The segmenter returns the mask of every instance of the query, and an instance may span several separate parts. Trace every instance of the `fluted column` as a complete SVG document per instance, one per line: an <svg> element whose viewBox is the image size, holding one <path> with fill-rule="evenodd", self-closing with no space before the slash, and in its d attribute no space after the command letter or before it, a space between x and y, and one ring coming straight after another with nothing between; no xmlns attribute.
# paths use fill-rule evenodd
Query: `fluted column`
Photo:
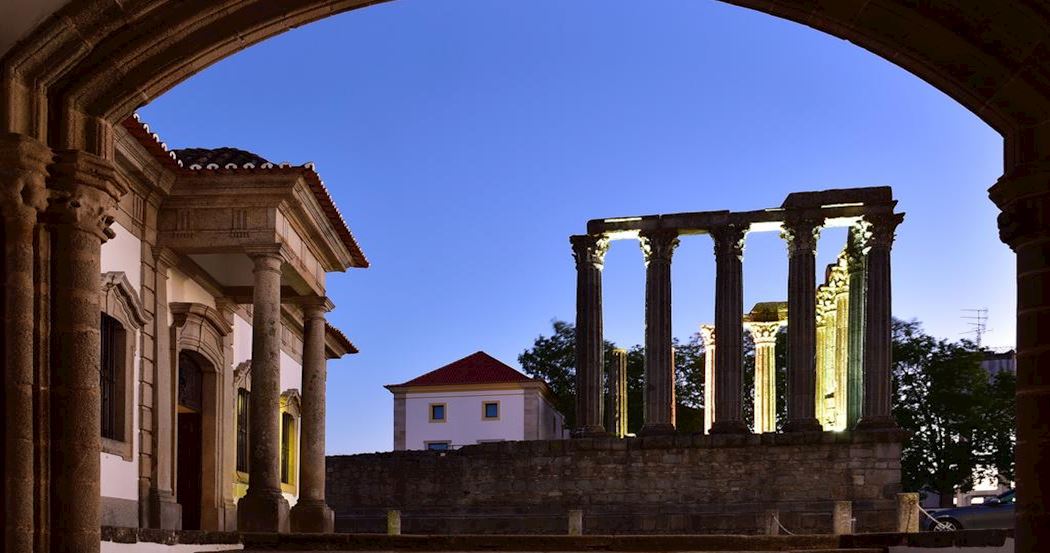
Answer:
<svg viewBox="0 0 1050 553"><path fill-rule="evenodd" d="M835 282L836 326L836 336L834 366L836 387L834 391L835 395L835 421L832 429L838 431L845 430L847 426L848 410L848 361L849 350L848 321L849 310L848 299L849 294L847 276L843 273L837 273Z"/></svg>
<svg viewBox="0 0 1050 553"><path fill-rule="evenodd" d="M34 232L39 214L46 206L45 182L52 151L38 141L24 135L0 134L0 193L4 232L3 293L4 408L3 457L0 461L0 471L3 475L1 518L4 522L4 551L32 551L34 537L35 461L33 383L34 379Z"/></svg>
<svg viewBox="0 0 1050 553"><path fill-rule="evenodd" d="M854 429L861 416L864 393L863 375L865 330L866 262L868 236L867 223L862 222L850 227L846 252L847 258L849 298L848 303L848 313L847 428Z"/></svg>
<svg viewBox="0 0 1050 553"><path fill-rule="evenodd" d="M576 381L577 387L575 436L605 435L603 423L603 393L604 349L602 313L602 272L604 257L608 247L608 239L603 236L577 235L570 238L577 269L576 362Z"/></svg>
<svg viewBox="0 0 1050 553"><path fill-rule="evenodd" d="M675 424L673 417L673 390L674 384L672 350L671 305L671 263L673 252L679 242L676 231L666 229L643 231L640 235L640 242L646 264L645 355L644 423L641 434L668 434L674 432Z"/></svg>
<svg viewBox="0 0 1050 553"><path fill-rule="evenodd" d="M814 384L815 388L815 417L823 428L826 418L826 392L827 326L827 315L824 308L819 300L819 290L815 313L816 313L815 332L816 344L815 359L816 375Z"/></svg>
<svg viewBox="0 0 1050 553"><path fill-rule="evenodd" d="M292 532L329 533L334 532L334 513L325 500L326 461L325 456L326 369L325 340L326 330L325 313L328 309L326 300L303 306L304 334L302 369L301 418L300 465L300 485L298 501L290 511Z"/></svg>
<svg viewBox="0 0 1050 553"><path fill-rule="evenodd" d="M856 428L865 430L898 429L891 411L891 355L892 351L891 334L891 275L890 254L896 228L903 219L903 214L888 214L866 215L864 219L870 223L871 233L867 263L866 329L864 351L864 399L861 419Z"/></svg>
<svg viewBox="0 0 1050 553"><path fill-rule="evenodd" d="M715 360L716 352L715 329L713 325L701 325L700 332L704 347L705 356L704 363L704 432L708 434L714 421L715 409L714 410L715 385Z"/></svg>
<svg viewBox="0 0 1050 553"><path fill-rule="evenodd" d="M50 168L50 198L45 216L54 254L51 265L50 400L50 534L51 550L58 552L79 552L98 551L100 546L100 450L101 446L100 357L100 304L101 244L113 236L111 212L127 189L111 162L84 151L56 151L55 162Z"/></svg>
<svg viewBox="0 0 1050 553"><path fill-rule="evenodd" d="M789 260L788 289L788 376L787 421L783 430L790 432L807 431L820 431L821 427L815 416L816 346L815 293L815 251L821 221L801 218L791 218L784 223L783 237L788 241Z"/></svg>
<svg viewBox="0 0 1050 553"><path fill-rule="evenodd" d="M250 448L249 455L249 483L246 495L238 502L238 531L287 532L289 528L289 505L281 493L279 468L280 454L279 404L280 400L280 366L279 361L281 337L280 304L281 270L283 259L277 248L249 252L254 264L254 280L252 326L252 385L249 407Z"/></svg>
<svg viewBox="0 0 1050 553"><path fill-rule="evenodd" d="M745 433L749 432L742 415L743 373L742 313L743 309L742 259L747 226L730 224L711 229L710 233L713 239L716 260L715 307L715 326L719 342L719 355L715 357L715 416L710 433Z"/></svg>
<svg viewBox="0 0 1050 553"><path fill-rule="evenodd" d="M775 350L777 334L782 323L778 321L772 322L751 322L744 324L751 333L755 346L755 364L754 425L756 433L776 432L776 365Z"/></svg>
<svg viewBox="0 0 1050 553"><path fill-rule="evenodd" d="M628 433L627 360L627 350L618 348L613 350L611 363L609 367L608 381L609 393L609 404L607 412L608 422L607 430L617 437L622 438Z"/></svg>

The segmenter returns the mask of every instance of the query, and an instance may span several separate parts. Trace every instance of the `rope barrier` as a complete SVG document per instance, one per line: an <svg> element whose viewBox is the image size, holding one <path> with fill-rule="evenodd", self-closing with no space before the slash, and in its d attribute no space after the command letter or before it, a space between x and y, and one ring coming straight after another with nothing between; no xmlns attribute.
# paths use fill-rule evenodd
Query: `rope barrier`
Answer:
<svg viewBox="0 0 1050 553"><path fill-rule="evenodd" d="M918 509L919 509L921 513L931 520L934 524L931 529L937 531L949 531L954 530L954 527L950 524L941 521L937 519L930 513L920 505L918 505Z"/></svg>
<svg viewBox="0 0 1050 553"><path fill-rule="evenodd" d="M795 535L794 533L790 531L785 527L783 525L779 520L779 518L778 514L773 514L773 518L776 523L781 530L788 535Z"/></svg>

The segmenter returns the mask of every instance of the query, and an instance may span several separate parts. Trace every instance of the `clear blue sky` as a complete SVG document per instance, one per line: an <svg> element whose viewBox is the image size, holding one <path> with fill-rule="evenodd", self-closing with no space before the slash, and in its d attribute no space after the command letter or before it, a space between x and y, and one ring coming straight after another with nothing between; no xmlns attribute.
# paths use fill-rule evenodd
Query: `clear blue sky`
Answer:
<svg viewBox="0 0 1050 553"><path fill-rule="evenodd" d="M907 216L894 249L894 314L922 320L929 332L956 340L967 330L963 308L988 307L991 317L986 343L1004 347L1014 343L1014 261L1009 249L997 240L995 208L985 192L1001 173L1001 138L975 116L929 85L859 47L784 20L707 0L648 0L644 3L624 0L400 0L318 22L279 36L210 67L141 110L142 117L173 147L241 147L275 161L314 161L373 266L329 278L330 295L338 306L330 321L346 331L362 353L329 364L327 448L331 454L391 449L392 399L382 384L398 383L480 349L509 363L556 319L574 320L575 271L567 239L597 217L720 209L746 210L777 206L789 191L891 184ZM605 336L624 346L643 341L644 267L636 242L616 242L607 257L605 276ZM708 237L685 238L674 259L674 333L684 339L713 317L714 259ZM745 259L745 304L786 298L786 248L775 234L749 235ZM825 232L818 262L828 262L843 244L844 232Z"/></svg>

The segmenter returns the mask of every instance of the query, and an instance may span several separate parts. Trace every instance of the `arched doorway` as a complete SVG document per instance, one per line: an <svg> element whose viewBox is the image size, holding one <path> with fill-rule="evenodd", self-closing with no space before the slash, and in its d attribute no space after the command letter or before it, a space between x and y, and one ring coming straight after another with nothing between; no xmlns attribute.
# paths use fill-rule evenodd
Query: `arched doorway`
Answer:
<svg viewBox="0 0 1050 553"><path fill-rule="evenodd" d="M183 350L178 355L177 451L177 473L176 499L182 510L182 528L188 530L201 530L201 511L203 495L203 422L204 400L204 366L207 362L198 354Z"/></svg>

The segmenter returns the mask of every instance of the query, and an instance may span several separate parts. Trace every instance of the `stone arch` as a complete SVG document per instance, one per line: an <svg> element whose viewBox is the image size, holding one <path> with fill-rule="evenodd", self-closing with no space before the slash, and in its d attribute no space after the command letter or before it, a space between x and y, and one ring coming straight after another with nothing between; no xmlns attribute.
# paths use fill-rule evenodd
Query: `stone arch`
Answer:
<svg viewBox="0 0 1050 553"><path fill-rule="evenodd" d="M227 363L225 359L225 339L232 331L232 326L222 316L217 309L199 303L171 303L168 308L173 318L176 334L174 343L178 351L192 351L204 357L215 372L222 372Z"/></svg>

